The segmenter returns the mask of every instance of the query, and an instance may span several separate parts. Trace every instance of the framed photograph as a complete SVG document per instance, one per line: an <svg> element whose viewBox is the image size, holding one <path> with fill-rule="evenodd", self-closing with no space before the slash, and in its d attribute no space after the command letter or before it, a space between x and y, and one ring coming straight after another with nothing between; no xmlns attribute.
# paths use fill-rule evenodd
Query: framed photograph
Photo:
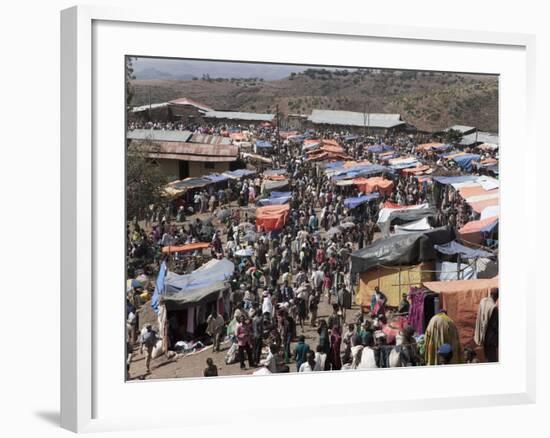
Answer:
<svg viewBox="0 0 550 438"><path fill-rule="evenodd" d="M533 271L525 256L536 244L519 232L525 220L521 212L535 210L535 170L527 161L537 153L534 138L534 36L352 23L304 21L234 15L228 28L227 17L190 18L183 14L76 6L62 12L62 147L61 168L62 231L61 426L76 432L161 427L204 424L224 426L240 411L237 403L212 403L212 394L257 394L264 402L248 406L248 414L260 421L275 413L290 418L333 416L417 409L435 409L533 402L535 397L534 346ZM141 415L137 400L162 400L162 412L152 417Z"/></svg>

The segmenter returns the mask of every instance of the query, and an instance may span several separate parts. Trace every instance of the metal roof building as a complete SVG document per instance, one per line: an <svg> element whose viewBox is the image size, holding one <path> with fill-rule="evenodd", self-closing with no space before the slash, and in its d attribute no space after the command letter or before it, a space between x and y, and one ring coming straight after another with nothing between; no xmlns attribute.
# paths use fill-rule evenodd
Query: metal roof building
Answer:
<svg viewBox="0 0 550 438"><path fill-rule="evenodd" d="M247 112L225 111L209 111L204 114L204 118L233 120L254 121L259 122L263 121L272 122L276 116L273 114L251 113Z"/></svg>
<svg viewBox="0 0 550 438"><path fill-rule="evenodd" d="M190 106L198 109L199 110L206 112L211 111L214 109L204 104L185 97L182 98L180 98L169 101L168 104L172 105L173 106Z"/></svg>
<svg viewBox="0 0 550 438"><path fill-rule="evenodd" d="M466 135L476 131L475 127L466 126L462 125L454 125L444 130L446 131L445 132L452 130L460 132L462 135Z"/></svg>
<svg viewBox="0 0 550 438"><path fill-rule="evenodd" d="M389 129L404 125L406 125L399 114L366 113L346 111L330 110L322 110L314 109L307 120L314 124L319 124L344 126L378 128Z"/></svg>
<svg viewBox="0 0 550 438"><path fill-rule="evenodd" d="M185 142L189 140L192 135L192 131L164 130L142 129L136 129L127 132L127 139L134 140L140 140L142 141L147 140L163 142L163 141L168 142Z"/></svg>
<svg viewBox="0 0 550 438"><path fill-rule="evenodd" d="M130 110L134 113L142 112L143 111L147 111L150 109L152 110L165 107L169 105L167 101L162 103L156 103L149 105L144 105L135 107Z"/></svg>
<svg viewBox="0 0 550 438"><path fill-rule="evenodd" d="M499 145L499 138L498 134L480 131L476 131L478 132L471 133L462 137L462 139L459 144L463 146L468 146L485 143L495 145Z"/></svg>

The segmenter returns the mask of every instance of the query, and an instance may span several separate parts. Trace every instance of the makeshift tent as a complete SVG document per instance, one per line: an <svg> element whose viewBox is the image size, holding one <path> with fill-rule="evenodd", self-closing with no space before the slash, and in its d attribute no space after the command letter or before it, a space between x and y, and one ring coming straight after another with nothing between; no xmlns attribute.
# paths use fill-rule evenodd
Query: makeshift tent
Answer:
<svg viewBox="0 0 550 438"><path fill-rule="evenodd" d="M344 203L345 207L349 209L353 209L365 203L379 198L379 194L377 193L370 193L370 194L357 197L345 198Z"/></svg>
<svg viewBox="0 0 550 438"><path fill-rule="evenodd" d="M406 223L403 225L395 225L394 230L394 234L402 234L421 231L425 231L431 229L432 227L429 222L427 217L411 222ZM418 210L421 211L423 210Z"/></svg>
<svg viewBox="0 0 550 438"><path fill-rule="evenodd" d="M256 148L272 148L273 146L271 142L267 141L257 140L255 143Z"/></svg>
<svg viewBox="0 0 550 438"><path fill-rule="evenodd" d="M456 241L453 241L443 245L435 245L434 248L439 252L443 254L450 255L454 255L459 254L466 259L482 257L486 258L493 257L493 253L479 249L475 249L465 246L461 244Z"/></svg>
<svg viewBox="0 0 550 438"><path fill-rule="evenodd" d="M290 207L287 203L283 205L279 205L259 207L256 210L256 226L259 231L273 231L282 229L286 223L288 219Z"/></svg>
<svg viewBox="0 0 550 438"><path fill-rule="evenodd" d="M465 155L461 155L453 157L453 160L457 163L460 168L468 172L472 170L472 162L481 160L480 159L480 155L474 154L463 154Z"/></svg>
<svg viewBox="0 0 550 438"><path fill-rule="evenodd" d="M249 176L255 174L256 172L255 170L241 169L236 169L238 170L224 172L223 175L224 175L231 179L240 179L246 176Z"/></svg>
<svg viewBox="0 0 550 438"><path fill-rule="evenodd" d="M464 280L477 279L477 274L475 268L475 264L472 265L464 263L459 264L445 261L446 262L436 263L436 280L441 281L445 281L456 280L460 279Z"/></svg>
<svg viewBox="0 0 550 438"><path fill-rule="evenodd" d="M269 198L260 199L259 202L262 205L279 205L287 203L292 197L292 192L285 192L271 191Z"/></svg>
<svg viewBox="0 0 550 438"><path fill-rule="evenodd" d="M461 345L465 346L472 343L479 304L481 300L489 295L491 288L498 288L498 276L490 279L462 280L430 282L425 282L424 285L427 289L440 294L440 304L441 308L446 310L448 315L455 323L459 332Z"/></svg>
<svg viewBox="0 0 550 438"><path fill-rule="evenodd" d="M231 277L234 271L234 264L226 259L212 259L198 269L189 274L183 275L179 275L169 271L164 279L164 293L162 296L163 300L166 305L167 310L177 310L185 308L192 305L197 305L217 298L220 292L227 288L227 282Z"/></svg>
<svg viewBox="0 0 550 438"><path fill-rule="evenodd" d="M379 212L377 223L381 224L388 221L392 212L399 211L411 210L420 209L429 209L430 207L428 203L406 206L397 204L390 201L386 201L383 208Z"/></svg>
<svg viewBox="0 0 550 438"><path fill-rule="evenodd" d="M498 223L498 217L490 217L483 220L478 220L469 222L460 229L459 229L458 233L461 239L464 241L476 244L480 244L482 241L485 233L490 233L497 227Z"/></svg>
<svg viewBox="0 0 550 438"><path fill-rule="evenodd" d="M253 248L249 247L246 248L238 250L233 254L238 257L249 257L253 256L254 252Z"/></svg>
<svg viewBox="0 0 550 438"><path fill-rule="evenodd" d="M289 181L286 179L282 179L280 180L264 180L262 184L263 188L262 192L263 191L269 192L271 191L284 189L284 188L288 187Z"/></svg>
<svg viewBox="0 0 550 438"><path fill-rule="evenodd" d="M383 236L388 236L390 233L390 229L391 225L401 225L418 221L425 218L435 217L437 213L436 207L429 207L414 209L407 209L403 210L397 209L390 210L387 220L383 222L378 221L378 226ZM422 227L423 223L417 223Z"/></svg>
<svg viewBox="0 0 550 438"><path fill-rule="evenodd" d="M385 179L382 177L373 177L369 178L357 178L353 180L353 184L357 185L359 191L364 193L368 193L377 192L384 196L388 196L392 193L394 186L393 181Z"/></svg>
<svg viewBox="0 0 550 438"><path fill-rule="evenodd" d="M377 240L372 244L351 254L352 272L364 272L379 265L387 266L410 265L417 264L423 262L435 260L437 255L433 245L438 244L444 244L450 242L454 237L453 230L443 227L424 232L396 235Z"/></svg>
<svg viewBox="0 0 550 438"><path fill-rule="evenodd" d="M499 211L500 207L497 205L492 205L494 206L489 206L484 208L481 213L480 219L483 220L492 217L498 217L499 215Z"/></svg>
<svg viewBox="0 0 550 438"><path fill-rule="evenodd" d="M211 245L205 242L198 242L184 245L172 246L166 246L162 248L162 253L167 254L181 252L187 252L191 251L200 250L207 248Z"/></svg>
<svg viewBox="0 0 550 438"><path fill-rule="evenodd" d="M412 284L418 286L425 281L429 281L434 279L434 273L429 271L433 271L433 262L428 262L410 266L406 265L397 267L378 267L372 268L360 274L359 288L356 297L356 303L362 307L370 307L371 298L375 287L378 286L388 299L387 305L397 307L400 303L402 294L408 292Z"/></svg>

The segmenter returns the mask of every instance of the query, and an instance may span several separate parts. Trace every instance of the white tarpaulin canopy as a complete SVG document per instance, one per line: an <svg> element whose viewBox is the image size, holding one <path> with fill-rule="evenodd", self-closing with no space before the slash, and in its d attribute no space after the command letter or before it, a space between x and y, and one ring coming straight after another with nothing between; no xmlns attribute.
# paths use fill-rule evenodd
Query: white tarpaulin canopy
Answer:
<svg viewBox="0 0 550 438"><path fill-rule="evenodd" d="M419 220L407 223L403 225L395 225L394 230L394 234L402 234L411 232L415 232L428 230L432 228L429 223L428 218L425 217Z"/></svg>

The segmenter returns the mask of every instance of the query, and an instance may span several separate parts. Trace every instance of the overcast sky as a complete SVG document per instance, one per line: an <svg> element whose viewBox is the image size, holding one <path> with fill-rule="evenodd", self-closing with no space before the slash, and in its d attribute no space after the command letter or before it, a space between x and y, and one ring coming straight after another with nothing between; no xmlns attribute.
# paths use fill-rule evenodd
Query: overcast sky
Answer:
<svg viewBox="0 0 550 438"><path fill-rule="evenodd" d="M190 79L193 77L200 77L204 74L208 74L212 77L221 77L226 78L239 77L244 78L259 77L267 80L280 79L289 76L291 72L299 72L304 70L308 67L300 66L273 64L209 61L200 61L177 59L155 58L138 58L133 60L135 79Z"/></svg>

